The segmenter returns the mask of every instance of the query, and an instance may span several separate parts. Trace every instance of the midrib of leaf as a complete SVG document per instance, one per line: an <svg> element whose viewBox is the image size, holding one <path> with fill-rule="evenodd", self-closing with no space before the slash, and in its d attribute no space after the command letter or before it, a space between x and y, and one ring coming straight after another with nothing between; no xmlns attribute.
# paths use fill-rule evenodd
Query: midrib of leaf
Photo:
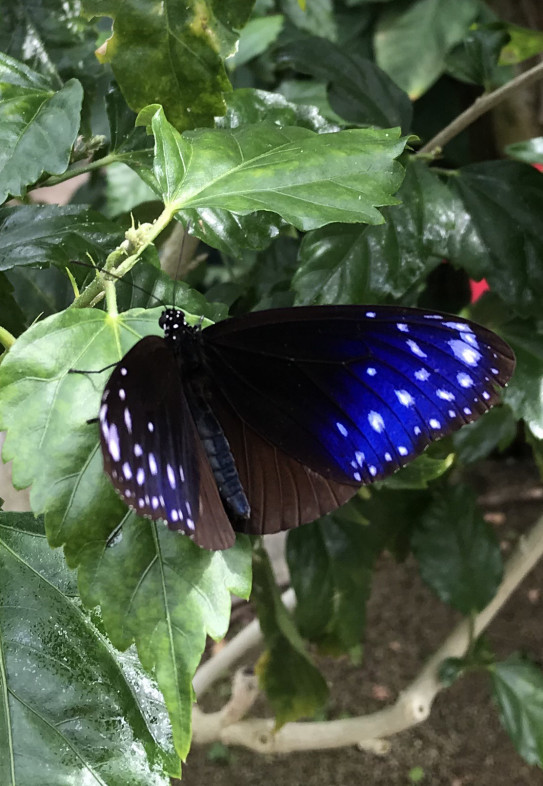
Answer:
<svg viewBox="0 0 543 786"><path fill-rule="evenodd" d="M162 590L163 604L167 626L168 633L170 657L176 692L176 703L182 711L182 703L180 700L181 692L178 675L178 671L176 667L175 647L171 617L167 600L167 596L163 564L157 527L153 526L152 533L156 551L156 557L159 567Z"/></svg>
<svg viewBox="0 0 543 786"><path fill-rule="evenodd" d="M0 680L2 684L2 702L4 709L6 720L6 725L8 738L9 760L10 766L11 784L15 786L15 765L13 745L13 739L11 717L9 706L7 679L4 654L3 639L2 634L0 629Z"/></svg>
<svg viewBox="0 0 543 786"><path fill-rule="evenodd" d="M79 488L82 478L86 470L99 448L99 442L96 442L90 452L82 467L76 472L57 478L55 485L72 478L76 478L74 483L62 517L59 525L56 529L58 531L62 529L64 525L74 499L76 493Z"/></svg>

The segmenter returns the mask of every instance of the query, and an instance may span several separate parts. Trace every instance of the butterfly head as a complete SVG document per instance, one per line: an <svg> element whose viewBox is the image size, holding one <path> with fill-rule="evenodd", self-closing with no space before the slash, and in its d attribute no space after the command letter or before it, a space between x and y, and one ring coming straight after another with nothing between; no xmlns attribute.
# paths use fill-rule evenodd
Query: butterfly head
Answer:
<svg viewBox="0 0 543 786"><path fill-rule="evenodd" d="M167 308L162 313L159 319L159 325L164 331L164 336L167 342L174 345L178 345L187 328L185 324L184 313L180 309L172 308Z"/></svg>

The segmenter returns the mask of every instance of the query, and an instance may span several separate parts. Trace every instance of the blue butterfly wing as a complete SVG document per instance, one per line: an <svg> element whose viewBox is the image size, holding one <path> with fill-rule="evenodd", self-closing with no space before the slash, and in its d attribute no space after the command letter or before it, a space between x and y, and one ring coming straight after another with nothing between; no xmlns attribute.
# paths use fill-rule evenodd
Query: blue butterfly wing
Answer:
<svg viewBox="0 0 543 786"><path fill-rule="evenodd" d="M431 442L477 418L499 400L499 388L507 383L514 369L514 357L510 347L491 331L455 316L412 309L380 307L304 307L260 312L218 323L202 332L207 368L215 385L239 420L273 446L325 478L336 483L357 485L383 478L417 456Z"/></svg>

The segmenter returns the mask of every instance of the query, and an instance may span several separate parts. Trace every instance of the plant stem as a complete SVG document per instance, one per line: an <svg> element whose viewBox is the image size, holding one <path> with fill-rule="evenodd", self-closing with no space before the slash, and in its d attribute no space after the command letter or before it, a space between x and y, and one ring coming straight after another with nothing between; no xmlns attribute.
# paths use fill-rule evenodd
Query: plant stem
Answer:
<svg viewBox="0 0 543 786"><path fill-rule="evenodd" d="M119 160L118 154L112 153L94 161L88 163L83 166L69 169L61 175L55 176L51 176L45 181L39 184L35 187L43 188L57 185L73 178L79 175L87 173L106 166Z"/></svg>
<svg viewBox="0 0 543 786"><path fill-rule="evenodd" d="M543 78L543 62L514 78L506 84L492 92L477 98L473 104L419 150L417 155L425 155L442 150L444 146L482 115L499 104L511 93L524 86Z"/></svg>
<svg viewBox="0 0 543 786"><path fill-rule="evenodd" d="M131 227L126 233L124 242L110 254L106 260L104 270L112 273L115 278L122 278L136 263L143 252L169 224L173 218L175 212L171 207L166 206L160 216L151 224L144 224L139 227ZM105 285L103 277L98 276L91 283L73 302L70 307L79 308L93 306L104 297Z"/></svg>
<svg viewBox="0 0 543 786"><path fill-rule="evenodd" d="M16 340L14 336L6 329L0 326L0 343L4 346L6 350L9 350Z"/></svg>

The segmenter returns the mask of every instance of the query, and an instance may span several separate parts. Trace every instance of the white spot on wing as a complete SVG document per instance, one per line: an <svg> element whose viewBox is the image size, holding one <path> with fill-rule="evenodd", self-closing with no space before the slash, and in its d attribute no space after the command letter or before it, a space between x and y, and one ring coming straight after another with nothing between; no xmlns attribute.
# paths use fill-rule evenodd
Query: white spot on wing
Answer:
<svg viewBox="0 0 543 786"><path fill-rule="evenodd" d="M111 424L109 428L108 443L108 447L110 454L114 461L119 461L120 457L120 448L117 428L116 428L115 424Z"/></svg>
<svg viewBox="0 0 543 786"><path fill-rule="evenodd" d="M136 480L138 484L138 485L142 486L145 480L145 471L140 466L137 471L136 476Z"/></svg>
<svg viewBox="0 0 543 786"><path fill-rule="evenodd" d="M456 357L468 365L473 366L477 366L481 358L481 354L475 349L467 344L463 341L457 339L453 339L447 342Z"/></svg>
<svg viewBox="0 0 543 786"><path fill-rule="evenodd" d="M362 478L359 472L358 471L353 473L353 477L356 481L361 482Z"/></svg>
<svg viewBox="0 0 543 786"><path fill-rule="evenodd" d="M457 373L457 380L460 385L465 388L473 387L474 383L470 375L464 372Z"/></svg>
<svg viewBox="0 0 543 786"><path fill-rule="evenodd" d="M427 381L430 376L430 372L426 369L422 368L417 370L414 374L415 378L419 381Z"/></svg>
<svg viewBox="0 0 543 786"><path fill-rule="evenodd" d="M398 446L398 453L402 456L406 456L408 453L408 451L406 447L404 446Z"/></svg>
<svg viewBox="0 0 543 786"><path fill-rule="evenodd" d="M127 374L128 373L126 368L125 367L121 367L120 369L120 373L122 376L126 376Z"/></svg>
<svg viewBox="0 0 543 786"><path fill-rule="evenodd" d="M431 428L435 429L439 429L441 428L441 424L440 423L437 419L433 418L432 417L429 421L429 424Z"/></svg>
<svg viewBox="0 0 543 786"><path fill-rule="evenodd" d="M375 368L373 367L369 367L366 369L366 373L370 376L375 376L377 372Z"/></svg>
<svg viewBox="0 0 543 786"><path fill-rule="evenodd" d="M172 489L176 489L176 483L175 474L170 464L167 464L167 469L166 467L169 483Z"/></svg>
<svg viewBox="0 0 543 786"><path fill-rule="evenodd" d="M455 396L452 392L442 389L438 389L436 392L437 397L443 400L448 401L453 401L455 400Z"/></svg>
<svg viewBox="0 0 543 786"><path fill-rule="evenodd" d="M404 323L397 323L397 329L402 332L407 333L409 332L409 326Z"/></svg>
<svg viewBox="0 0 543 786"><path fill-rule="evenodd" d="M427 358L427 356L415 341L409 338L406 342L407 345L412 352L412 353L421 358Z"/></svg>
<svg viewBox="0 0 543 786"><path fill-rule="evenodd" d="M151 452L150 451L148 458L149 467L152 475L155 476L157 475L158 471L156 460L153 453Z"/></svg>
<svg viewBox="0 0 543 786"><path fill-rule="evenodd" d="M370 425L377 433L381 433L384 429L384 421L381 415L378 412L371 410L368 415L368 420Z"/></svg>
<svg viewBox="0 0 543 786"><path fill-rule="evenodd" d="M371 465L370 467L369 465L369 471L373 478L374 477L377 475L377 469L375 466Z"/></svg>
<svg viewBox="0 0 543 786"><path fill-rule="evenodd" d="M371 311L367 311L369 312L366 312L365 316L369 318L375 318L376 316L376 312Z"/></svg>
<svg viewBox="0 0 543 786"><path fill-rule="evenodd" d="M336 422L336 426L341 435L345 437L348 435L348 431L346 427L340 422L338 422L340 421Z"/></svg>
<svg viewBox="0 0 543 786"><path fill-rule="evenodd" d="M412 406L414 403L414 399L408 391L402 390L395 390L396 396L401 404L405 406Z"/></svg>
<svg viewBox="0 0 543 786"><path fill-rule="evenodd" d="M124 389L120 387L119 392L119 397L123 402L126 398L126 393Z"/></svg>
<svg viewBox="0 0 543 786"><path fill-rule="evenodd" d="M130 434L132 433L132 423L130 413L127 407L124 410L124 421L127 429Z"/></svg>
<svg viewBox="0 0 543 786"><path fill-rule="evenodd" d="M125 462L122 466L122 468L123 474L126 480L130 480L132 477L132 471L128 462Z"/></svg>
<svg viewBox="0 0 543 786"><path fill-rule="evenodd" d="M356 461L361 468L365 459L365 457L364 453L360 451L356 451L355 453L355 457Z"/></svg>
<svg viewBox="0 0 543 786"><path fill-rule="evenodd" d="M139 443L135 443L133 448L134 454L137 457L141 457L143 453L142 447Z"/></svg>

